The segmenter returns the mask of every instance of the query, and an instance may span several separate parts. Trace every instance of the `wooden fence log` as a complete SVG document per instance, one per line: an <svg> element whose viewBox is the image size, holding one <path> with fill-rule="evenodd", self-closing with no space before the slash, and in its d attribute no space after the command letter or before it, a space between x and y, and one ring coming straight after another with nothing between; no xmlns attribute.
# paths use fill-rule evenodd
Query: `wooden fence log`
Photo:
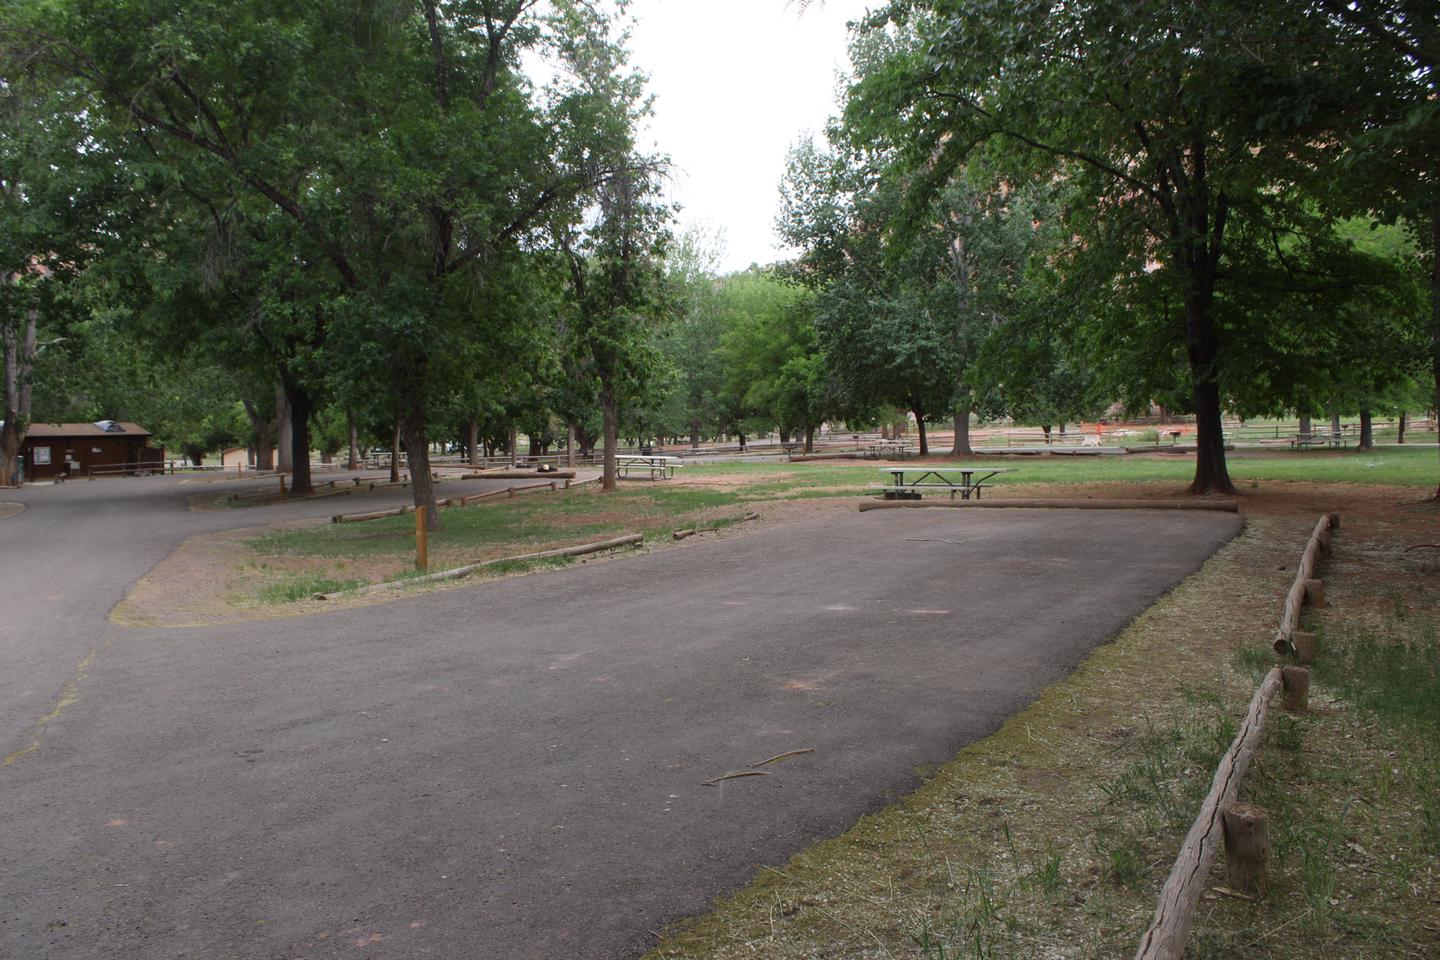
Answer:
<svg viewBox="0 0 1440 960"><path fill-rule="evenodd" d="M880 509L946 508L1020 508L1106 510L1202 510L1228 512L1238 512L1238 500L1198 500L1090 499L1081 500L1042 498L975 500L930 499L926 500L881 500L866 498L859 503L858 508L861 512Z"/></svg>
<svg viewBox="0 0 1440 960"><path fill-rule="evenodd" d="M1311 632L1297 630L1291 633L1291 645L1297 660L1301 664L1306 664L1312 662L1318 650L1317 635Z"/></svg>
<svg viewBox="0 0 1440 960"><path fill-rule="evenodd" d="M1180 960L1194 917L1195 907L1204 888L1214 856L1217 839L1221 834L1220 809L1235 801L1240 782L1259 747L1270 700L1281 685L1281 668L1270 670L1255 692L1235 740L1222 758L1212 781L1211 789L1187 835L1161 893L1155 914L1137 950L1136 960Z"/></svg>
<svg viewBox="0 0 1440 960"><path fill-rule="evenodd" d="M361 596L421 584L460 579L485 568L499 564L567 556L576 556L643 543L643 534L627 534L620 537L594 543L562 548L479 562L427 575L368 585L352 591L342 591L316 595L316 599L326 600L349 596Z"/></svg>
<svg viewBox="0 0 1440 960"><path fill-rule="evenodd" d="M1225 856L1226 885L1234 891L1257 896L1263 895L1268 887L1268 869L1270 850L1268 813L1261 806L1237 801L1228 805L1221 810Z"/></svg>
<svg viewBox="0 0 1440 960"><path fill-rule="evenodd" d="M1303 711L1307 708L1310 673L1308 668L1303 666L1285 666L1281 668L1283 679L1283 689L1282 706L1286 711L1295 712Z"/></svg>

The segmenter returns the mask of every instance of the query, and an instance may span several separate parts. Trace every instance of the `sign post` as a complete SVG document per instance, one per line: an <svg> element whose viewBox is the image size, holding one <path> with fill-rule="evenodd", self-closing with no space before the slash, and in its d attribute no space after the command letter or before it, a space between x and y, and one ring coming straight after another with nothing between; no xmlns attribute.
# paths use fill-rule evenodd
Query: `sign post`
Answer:
<svg viewBox="0 0 1440 960"><path fill-rule="evenodd" d="M428 570L428 530L426 524L426 506L416 506L415 516L416 568L422 572Z"/></svg>

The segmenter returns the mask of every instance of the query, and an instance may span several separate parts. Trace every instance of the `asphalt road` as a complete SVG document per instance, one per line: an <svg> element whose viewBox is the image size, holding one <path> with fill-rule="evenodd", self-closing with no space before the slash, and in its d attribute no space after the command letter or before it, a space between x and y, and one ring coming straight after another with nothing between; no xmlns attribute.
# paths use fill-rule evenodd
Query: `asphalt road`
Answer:
<svg viewBox="0 0 1440 960"><path fill-rule="evenodd" d="M0 751L11 754L68 693L80 697L42 725L39 749L0 769L0 957L9 958L580 958L633 957L667 921L702 910L717 896L916 786L919 768L990 732L1240 530L1237 516L1204 512L888 511L839 515L727 539L313 617L223 627L159 630L113 627L104 616L125 589L187 535L263 520L288 508L191 514L171 479L28 489L29 512L0 522ZM769 767L771 775L702 786L702 781L801 747L815 750Z"/></svg>

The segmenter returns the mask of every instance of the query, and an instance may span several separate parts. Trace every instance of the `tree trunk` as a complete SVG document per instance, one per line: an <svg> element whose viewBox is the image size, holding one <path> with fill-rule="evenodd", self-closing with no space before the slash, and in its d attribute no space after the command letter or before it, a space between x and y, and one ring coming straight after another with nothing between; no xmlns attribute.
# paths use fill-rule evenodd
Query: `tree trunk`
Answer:
<svg viewBox="0 0 1440 960"><path fill-rule="evenodd" d="M289 473L293 468L293 442L292 419L287 398L283 375L276 384L277 470Z"/></svg>
<svg viewBox="0 0 1440 960"><path fill-rule="evenodd" d="M255 435L254 450L255 470L260 471L272 471L275 465L274 436L275 422L270 418L261 415L256 404L249 400L243 400L242 405L250 422Z"/></svg>
<svg viewBox="0 0 1440 960"><path fill-rule="evenodd" d="M1299 415L1298 433L1302 435L1311 435L1313 430L1313 426L1311 417L1309 413L1303 413Z"/></svg>
<svg viewBox="0 0 1440 960"><path fill-rule="evenodd" d="M617 399L613 382L609 376L602 375L599 394L603 418L603 468L602 489L607 492L614 492L617 488L616 449L617 445L618 421Z"/></svg>
<svg viewBox="0 0 1440 960"><path fill-rule="evenodd" d="M355 414L350 410L347 414L348 434L348 445L347 470L354 471L359 469L358 429Z"/></svg>
<svg viewBox="0 0 1440 960"><path fill-rule="evenodd" d="M31 368L38 352L37 339L38 309L32 305L27 311L23 334L0 318L0 324L3 328L3 342L0 347L4 355L4 406L2 410L4 425L0 430L0 486L19 485L18 457L29 427L31 411Z"/></svg>
<svg viewBox="0 0 1440 960"><path fill-rule="evenodd" d="M467 422L466 431L466 447L470 466L480 466L478 430L479 432L479 425L477 420L472 419Z"/></svg>
<svg viewBox="0 0 1440 960"><path fill-rule="evenodd" d="M1196 494L1233 494L1237 492L1229 476L1225 455L1219 378L1219 333L1213 318L1214 287L1221 253L1228 208L1223 197L1209 198L1203 144L1198 144L1192 158L1194 173L1190 184L1180 195L1183 224L1177 251L1185 271L1184 313L1187 355L1192 381L1193 408L1196 420L1196 468L1189 492ZM1211 219L1212 201L1215 215Z"/></svg>
<svg viewBox="0 0 1440 960"><path fill-rule="evenodd" d="M954 428L954 441L951 455L958 457L965 456L973 456L974 452L970 445L969 426L969 419L973 401L967 393L957 406L953 414Z"/></svg>
<svg viewBox="0 0 1440 960"><path fill-rule="evenodd" d="M1188 354L1192 378L1194 408L1196 420L1196 470L1189 492L1196 494L1235 494L1236 490L1228 474L1224 445L1220 391L1215 371L1218 360L1218 335L1209 309L1213 286L1213 278L1200 293L1187 295L1186 316Z"/></svg>
<svg viewBox="0 0 1440 960"><path fill-rule="evenodd" d="M574 468L577 464L576 450L577 438L577 431L574 423L570 421L567 425L567 454L566 459L568 468Z"/></svg>
<svg viewBox="0 0 1440 960"><path fill-rule="evenodd" d="M414 392L409 398L409 409L401 419L401 430L406 450L413 502L416 507L426 507L425 528L432 531L441 529L441 521L435 498L429 463L429 451L423 407L423 401L420 396L419 385L412 385Z"/></svg>
<svg viewBox="0 0 1440 960"><path fill-rule="evenodd" d="M804 432L804 443L803 452L809 454L813 452L814 448L815 427L807 425Z"/></svg>
<svg viewBox="0 0 1440 960"><path fill-rule="evenodd" d="M919 455L924 456L928 455L928 442L926 429L923 414L920 408L911 408L916 418L917 431L919 447Z"/></svg>
<svg viewBox="0 0 1440 960"><path fill-rule="evenodd" d="M698 423L693 422L690 426L690 444L693 450L700 446L700 436Z"/></svg>
<svg viewBox="0 0 1440 960"><path fill-rule="evenodd" d="M1362 407L1359 412L1360 420L1360 434L1357 446L1357 451L1374 451L1373 432L1373 418L1371 410L1367 407Z"/></svg>
<svg viewBox="0 0 1440 960"><path fill-rule="evenodd" d="M281 376L288 422L290 443L289 447L292 475L290 490L293 495L308 495L313 493L310 465L310 436L309 423L313 401L307 390L283 368Z"/></svg>
<svg viewBox="0 0 1440 960"><path fill-rule="evenodd" d="M333 461L333 455L330 450L321 448L321 463L327 465L331 464Z"/></svg>
<svg viewBox="0 0 1440 960"><path fill-rule="evenodd" d="M399 482L400 477L399 461L401 448L402 428L402 418L397 414L394 421L392 433L391 455L389 480L393 483Z"/></svg>
<svg viewBox="0 0 1440 960"><path fill-rule="evenodd" d="M513 424L509 429L507 443L509 458L509 463L512 468L516 467L518 462L518 430Z"/></svg>
<svg viewBox="0 0 1440 960"><path fill-rule="evenodd" d="M1044 436L1044 442L1048 447L1052 442L1051 435L1052 429L1052 425L1048 424L1043 424L1041 428Z"/></svg>
<svg viewBox="0 0 1440 960"><path fill-rule="evenodd" d="M1407 414L1404 410L1398 413L1397 425L1398 431L1397 444L1404 444L1405 440L1405 434L1407 423Z"/></svg>
<svg viewBox="0 0 1440 960"><path fill-rule="evenodd" d="M1436 410L1437 422L1440 422L1440 205L1432 213L1432 239L1431 250L1432 264L1431 287L1431 344L1432 375L1434 382L1434 402ZM1440 484L1438 484L1433 498L1440 501Z"/></svg>

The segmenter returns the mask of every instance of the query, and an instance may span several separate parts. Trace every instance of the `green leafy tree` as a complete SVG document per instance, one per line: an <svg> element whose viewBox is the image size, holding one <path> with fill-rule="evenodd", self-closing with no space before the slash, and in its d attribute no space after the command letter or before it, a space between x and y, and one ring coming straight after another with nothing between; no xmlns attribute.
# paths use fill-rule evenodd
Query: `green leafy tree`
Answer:
<svg viewBox="0 0 1440 960"><path fill-rule="evenodd" d="M1203 4L1102 0L1063 4L978 4L940 0L892 3L886 13L895 30L915 38L869 71L852 90L846 121L861 131L903 118L913 167L925 170L932 194L983 144L1001 145L1021 165L1073 185L1085 200L1070 211L1069 224L1093 255L1109 261L1109 281L1119 294L1133 293L1129 325L1162 326L1165 339L1182 353L1198 430L1194 493L1233 492L1223 450L1221 377L1226 358L1215 308L1237 223L1270 217L1288 198L1284 185L1310 179L1335 146L1328 133L1347 98L1335 71L1346 54L1333 50L1296 5L1227 2Z"/></svg>

